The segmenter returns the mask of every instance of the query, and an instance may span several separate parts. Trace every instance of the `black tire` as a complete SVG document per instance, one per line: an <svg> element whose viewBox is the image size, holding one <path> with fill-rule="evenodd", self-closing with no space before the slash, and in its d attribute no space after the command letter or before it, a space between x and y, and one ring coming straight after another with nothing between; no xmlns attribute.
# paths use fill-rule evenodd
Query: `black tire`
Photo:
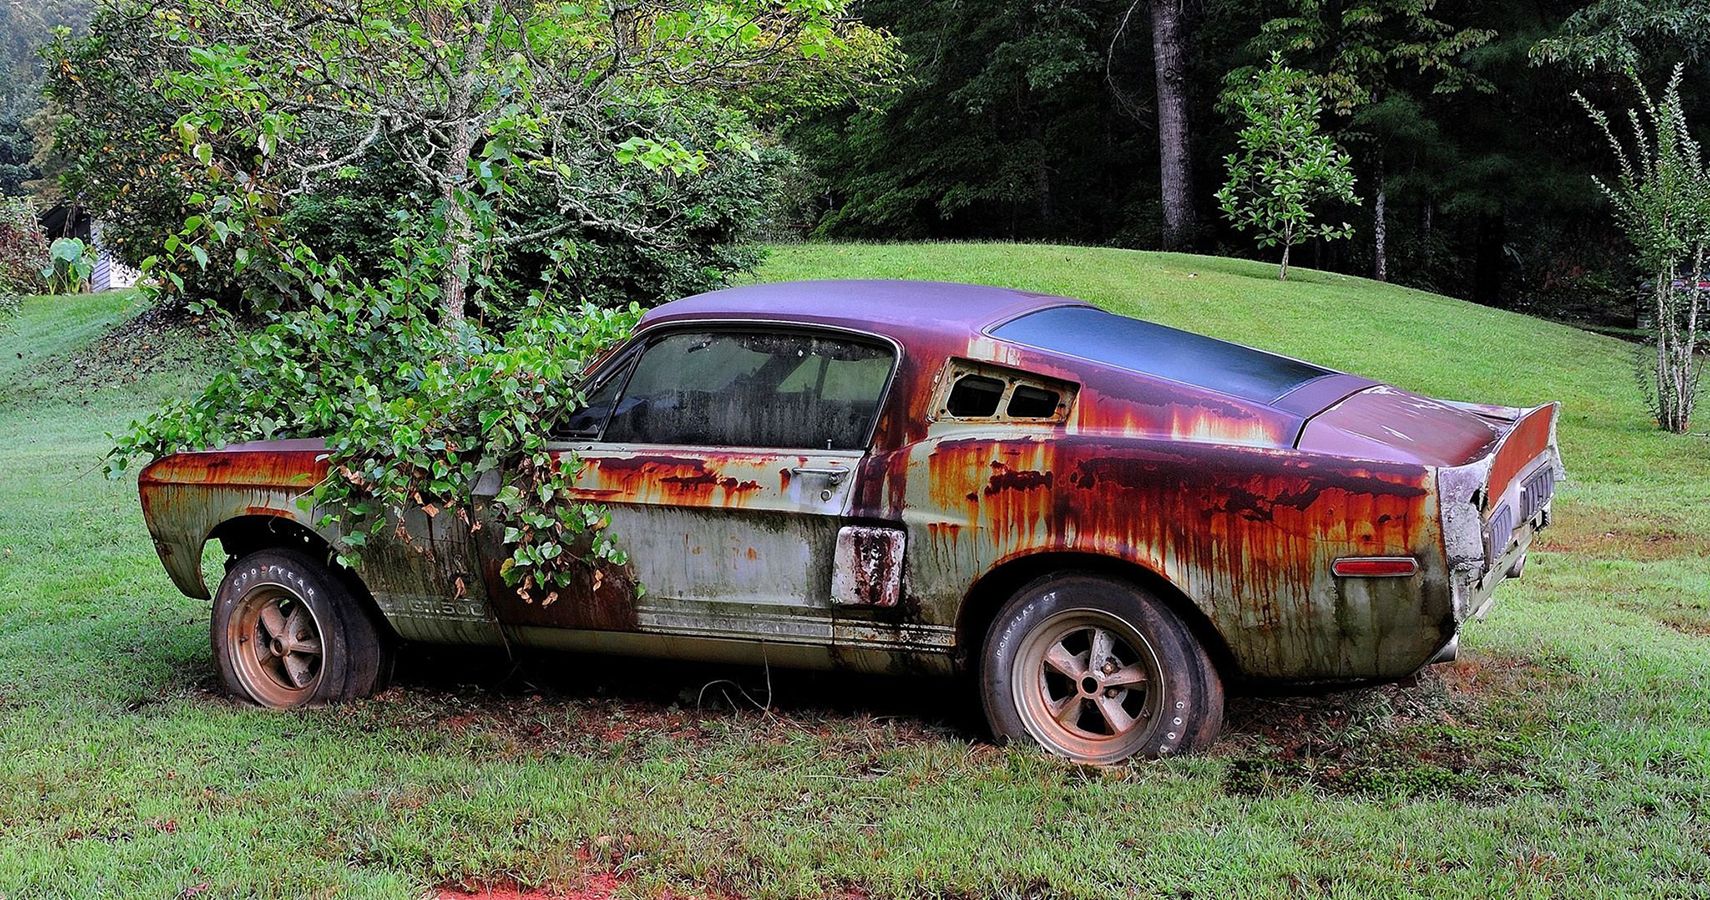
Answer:
<svg viewBox="0 0 1710 900"><path fill-rule="evenodd" d="M211 639L215 661L227 691L262 706L283 709L323 704L369 696L381 687L391 668L391 648L369 611L327 565L293 549L267 549L245 556L230 567L215 596L211 624Z"/></svg>
<svg viewBox="0 0 1710 900"><path fill-rule="evenodd" d="M1088 764L1114 764L1133 756L1156 757L1205 749L1215 742L1222 725L1224 691L1216 667L1185 621L1167 604L1134 584L1086 573L1068 572L1044 577L1025 586L999 610L982 647L981 692L988 723L999 742L1017 741L1037 744L1054 753Z"/></svg>

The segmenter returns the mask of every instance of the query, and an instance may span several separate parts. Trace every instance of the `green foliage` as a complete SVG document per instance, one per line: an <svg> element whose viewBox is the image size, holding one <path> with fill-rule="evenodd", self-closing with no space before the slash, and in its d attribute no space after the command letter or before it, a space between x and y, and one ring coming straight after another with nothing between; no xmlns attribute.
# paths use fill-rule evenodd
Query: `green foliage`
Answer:
<svg viewBox="0 0 1710 900"><path fill-rule="evenodd" d="M1607 114L1580 98L1610 145L1618 166L1615 181L1596 180L1614 208L1617 221L1633 247L1638 265L1652 276L1650 292L1654 359L1641 369L1652 410L1662 428L1675 433L1687 432L1699 390L1702 362L1698 351L1708 290L1700 286L1710 284L1710 171L1699 143L1692 135L1679 90L1684 69L1678 66L1660 96L1653 97L1635 72L1628 70L1641 104L1628 112L1631 145L1618 138Z"/></svg>
<svg viewBox="0 0 1710 900"><path fill-rule="evenodd" d="M1677 62L1699 63L1710 57L1710 6L1700 0L1594 0L1567 17L1554 34L1539 41L1532 50L1535 61L1564 64L1583 71L1655 70Z"/></svg>
<svg viewBox="0 0 1710 900"><path fill-rule="evenodd" d="M47 292L53 294L66 294L82 292L87 289L94 269L95 252L80 239L61 237L54 240L49 247L46 264L41 268L41 276L45 283Z"/></svg>
<svg viewBox="0 0 1710 900"><path fill-rule="evenodd" d="M34 137L26 125L24 117L14 111L0 111L0 196L10 197L25 194L24 184L38 177L39 173L32 161L35 151Z"/></svg>
<svg viewBox="0 0 1710 900"><path fill-rule="evenodd" d="M43 45L50 42L56 28L79 28L88 16L94 0L28 0L24 2L0 3L0 196L21 196L32 191L28 183L41 176L34 159L37 150L36 137L27 122L41 107L42 61L38 54Z"/></svg>
<svg viewBox="0 0 1710 900"><path fill-rule="evenodd" d="M181 450L285 436L325 438L332 474L304 498L322 512L322 524L341 536L340 557L353 562L371 537L395 526L409 510L473 521L477 483L491 474L498 478L492 506L513 555L505 577L531 599L550 604L586 558L624 560L605 530L606 518L599 508L566 500L564 490L577 467L574 457L548 453L546 436L583 403L577 377L598 351L628 335L640 308L568 307L539 292L521 324L499 335L465 322L446 327L435 314L437 295L412 243L399 241L400 257L383 278L347 282L342 263L321 264L302 253L300 278L319 286L320 301L302 310L282 313L263 329L237 333L233 357L201 393L187 400L173 400L119 437L108 467L115 476L139 461Z"/></svg>
<svg viewBox="0 0 1710 900"><path fill-rule="evenodd" d="M1134 223L1134 234L1156 234L1155 215L1136 211L1156 198L1157 182L1142 175L1156 136L1133 129L1105 82L1109 32L1127 4L1074 0L1070 2L1002 2L924 3L911 0L876 0L862 4L865 20L896 33L907 58L907 75L892 92L868 95L795 122L787 134L816 177L798 181L792 199L797 228L817 235L888 239L990 235L1099 242L1111 240L1115 223ZM1123 77L1151 78L1149 60L1143 77L1122 66Z"/></svg>
<svg viewBox="0 0 1710 900"><path fill-rule="evenodd" d="M31 204L20 198L0 199L0 320L17 312L21 296L40 292L45 289L41 271L42 261L48 257L48 247Z"/></svg>
<svg viewBox="0 0 1710 900"><path fill-rule="evenodd" d="M1352 5L1321 0L1292 0L1270 6L1276 14L1264 21L1251 45L1261 54L1278 53L1289 65L1307 71L1330 113L1348 119L1398 88L1417 86L1421 93L1449 94L1468 89L1489 93L1494 87L1462 62L1468 53L1489 42L1496 35L1493 29L1450 23L1437 15L1438 0L1370 0ZM1225 83L1236 87L1251 79L1253 67L1232 70Z"/></svg>
<svg viewBox="0 0 1710 900"><path fill-rule="evenodd" d="M1283 247L1279 278L1287 279L1290 249L1305 240L1343 238L1352 233L1351 225L1317 222L1318 207L1328 201L1357 204L1350 158L1319 130L1321 102L1316 88L1299 72L1284 65L1276 55L1268 68L1254 75L1249 84L1232 92L1229 98L1246 123L1238 135L1240 151L1226 157L1227 181L1217 194L1222 212L1238 229L1254 232L1260 247Z"/></svg>
<svg viewBox="0 0 1710 900"><path fill-rule="evenodd" d="M362 274L383 268L398 211L423 228L437 215L457 236L443 297L468 292L469 313L498 325L526 302L539 261L566 237L579 247L568 294L605 302L654 301L719 283L756 259L744 243L768 212L781 156L761 153L747 108L767 114L843 96L889 43L843 15L841 3L669 4L658 7L660 38L641 49L615 50L636 11L598 5L451 3L439 19L420 15L416 5L364 0L349 19L308 15L253 0L172 0L172 15L134 16L104 10L85 39L64 39L50 49L55 103L66 113L57 151L71 162L61 180L102 220L120 257L137 266L151 258L171 292L233 308L264 309L307 302L275 268L276 244L306 244L323 260L342 255ZM236 182L256 209L251 230L209 242L182 233L185 220L223 221ZM255 44L243 37L255 29L279 31L293 39ZM168 243L201 245L208 262L168 248Z"/></svg>

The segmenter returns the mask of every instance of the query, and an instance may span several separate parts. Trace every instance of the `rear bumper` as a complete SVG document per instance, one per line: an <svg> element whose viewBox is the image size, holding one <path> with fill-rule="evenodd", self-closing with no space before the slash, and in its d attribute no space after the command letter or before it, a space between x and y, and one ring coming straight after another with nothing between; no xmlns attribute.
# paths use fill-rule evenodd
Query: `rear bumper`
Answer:
<svg viewBox="0 0 1710 900"><path fill-rule="evenodd" d="M1532 518L1515 527L1511 541L1506 550L1489 563L1488 567L1466 568L1455 572L1452 578L1454 595L1453 604L1457 628L1470 619L1482 619L1488 612L1494 600L1494 593L1498 585L1507 579L1518 577L1536 534L1549 524L1552 513L1552 504L1546 502Z"/></svg>
<svg viewBox="0 0 1710 900"><path fill-rule="evenodd" d="M1489 611L1496 588L1505 580L1519 576L1536 535L1551 522L1555 489L1565 477L1555 431L1558 405L1550 404L1529 410L1492 410L1480 413L1511 424L1491 454L1466 465L1438 470L1439 494L1452 593L1453 627L1446 644L1452 644L1466 621L1481 618Z"/></svg>

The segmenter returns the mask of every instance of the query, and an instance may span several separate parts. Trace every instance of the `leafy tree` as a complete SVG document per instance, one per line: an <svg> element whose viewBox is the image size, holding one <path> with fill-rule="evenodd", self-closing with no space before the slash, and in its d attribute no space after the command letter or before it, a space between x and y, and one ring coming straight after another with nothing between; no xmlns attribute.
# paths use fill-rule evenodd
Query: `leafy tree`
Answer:
<svg viewBox="0 0 1710 900"><path fill-rule="evenodd" d="M1245 122L1238 135L1240 150L1226 157L1228 180L1217 196L1223 213L1238 229L1255 232L1260 247L1282 246L1279 278L1286 280L1292 247L1307 240L1344 238L1353 232L1350 225L1318 222L1316 208L1327 200L1357 205L1351 161L1319 128L1322 105L1318 90L1303 73L1289 68L1276 55L1268 68L1253 75L1250 83L1230 96Z"/></svg>
<svg viewBox="0 0 1710 900"><path fill-rule="evenodd" d="M36 178L39 174L32 162L35 152L34 139L23 118L17 111L0 111L0 196L19 196L25 193L24 184Z"/></svg>
<svg viewBox="0 0 1710 900"><path fill-rule="evenodd" d="M45 287L41 275L41 267L48 257L48 245L41 231L32 205L23 198L0 198L0 320L17 311L21 296L41 292Z"/></svg>
<svg viewBox="0 0 1710 900"><path fill-rule="evenodd" d="M269 283L306 300L258 331L236 333L237 355L199 396L169 404L117 440L108 471L175 450L284 434L324 438L333 474L307 497L342 537L336 551L345 563L360 555L369 539L415 513L473 522L476 482L495 475L499 488L491 502L510 553L502 574L529 601L549 605L592 564L623 561L599 507L567 499L578 462L548 450L548 435L584 403L577 378L594 354L627 334L641 312L637 304L605 309L577 297L567 273L584 262L577 229L606 229L642 254L662 235L689 235L747 211L676 205L691 196L671 189L758 156L738 90L769 77L838 79L843 36L861 30L835 2L784 0L573 6L540 0L273 4L268 0L171 0L156 29L160 97L177 113L163 162L190 192L182 201L190 214L145 265L181 293L181 268L266 267ZM372 276L339 257L324 258L284 225L291 216L319 214L299 199L361 177L364 162L389 153L413 178L411 200L397 207L389 251ZM464 316L467 290L512 293L514 308L475 307L493 315ZM529 245L544 248L537 259L517 255Z"/></svg>
<svg viewBox="0 0 1710 900"><path fill-rule="evenodd" d="M628 214L646 179L699 175L720 159L747 153L753 138L741 114L673 118L670 109L718 109L717 98L807 70L841 76L846 35L860 29L837 2L774 0L571 5L525 0L366 0L282 5L256 0L154 0L156 19L197 24L162 28L162 52L189 62L170 79L168 96L188 110L175 123L200 168L268 180L268 189L288 197L344 175L370 151L382 147L413 173L452 237L441 287L442 310L448 318L462 317L475 254L518 242L547 239L580 228L598 228L640 245L657 241L662 232L643 217ZM550 197L557 219L540 232L499 234L508 196L491 192L499 168L514 196ZM249 142L220 141L234 132L277 147L267 172L256 171ZM613 158L627 165L615 172L605 165Z"/></svg>
<svg viewBox="0 0 1710 900"><path fill-rule="evenodd" d="M0 3L0 196L20 196L28 192L26 184L40 175L33 161L36 150L34 137L27 120L39 109L42 74L38 52L50 39L55 28L81 28L92 6L91 0L31 0L19 2Z"/></svg>
<svg viewBox="0 0 1710 900"><path fill-rule="evenodd" d="M1584 71L1647 70L1677 62L1697 64L1710 58L1710 5L1700 0L1596 0L1566 17L1555 34L1539 41L1532 50L1538 62L1563 63Z"/></svg>
<svg viewBox="0 0 1710 900"><path fill-rule="evenodd" d="M821 15L776 3L702 10L709 17L743 10L772 26L814 19L823 46L724 45L705 65L678 67L667 54L688 51L690 38L654 41L649 52L671 68L633 72L649 55L629 52L602 90L564 95L576 72L596 78L604 49L572 39L581 27L594 39L617 28L599 5L545 22L533 11L571 8L513 1L492 8L494 42L478 66L512 65L552 83L559 94L524 86L501 71L480 70L482 106L463 121L481 133L462 181L446 156L456 125L444 111L449 83L426 60L452 53L484 6L458 3L443 16L428 15L431 5L366 3L369 13L404 10L400 17L323 23L324 49L296 28L297 43L256 39L274 15L314 16L315 4L276 7L258 0L177 0L102 11L86 39L64 38L53 47L50 90L59 125L45 163L68 192L108 224L109 243L131 264L153 260L177 293L227 306L301 303L291 279L275 277L276 245L304 242L324 258L340 253L362 273L379 274L402 209L415 212L413 228L436 216L481 224L454 252L475 254L456 268L461 289L474 277L475 304L482 315L520 308L529 290L517 273L534 270L562 239L579 247L568 295L646 301L709 288L756 259L746 243L788 158L758 150L739 106L772 109L792 103L791 84L832 96L863 76L862 61L881 56L889 46L830 7ZM210 261L164 251L192 215L209 222L206 206L223 196L207 182L245 182L275 214L263 219L267 232L198 243ZM507 56L500 45L517 43L521 20L532 21L529 41L551 43L551 54ZM365 72L369 56L415 59L378 75ZM624 16L676 16L668 4L625 8ZM264 173L255 160L260 139L274 148ZM688 167L659 164L674 146ZM417 33L426 50L391 46ZM487 192L501 169L507 193ZM333 57L326 65L307 58L322 49ZM457 203L447 203L446 184L458 184ZM773 80L750 71L770 61Z"/></svg>
<svg viewBox="0 0 1710 900"><path fill-rule="evenodd" d="M1596 180L1609 200L1642 268L1652 276L1650 292L1654 357L1645 374L1652 411L1661 427L1676 434L1688 431L1698 393L1703 362L1697 354L1710 282L1710 171L1699 143L1692 137L1679 90L1683 69L1678 65L1659 98L1651 95L1636 74L1630 74L1641 101L1627 116L1632 133L1630 145L1618 138L1607 114L1582 99L1587 111L1608 140L1618 166L1615 181Z"/></svg>
<svg viewBox="0 0 1710 900"><path fill-rule="evenodd" d="M1413 162L1404 153L1385 152L1417 146L1417 139L1433 127L1425 100L1466 90L1489 93L1494 86L1464 62L1466 55L1494 38L1494 30L1441 19L1438 0L1363 0L1352 4L1333 0L1288 0L1280 4L1264 4L1274 15L1263 23L1251 47L1262 54L1279 53L1290 66L1307 71L1330 113L1340 119L1339 135L1344 142L1361 150L1373 183L1372 238L1373 278L1388 279L1388 216L1392 167ZM1238 84L1250 76L1250 67L1232 71L1229 83Z"/></svg>

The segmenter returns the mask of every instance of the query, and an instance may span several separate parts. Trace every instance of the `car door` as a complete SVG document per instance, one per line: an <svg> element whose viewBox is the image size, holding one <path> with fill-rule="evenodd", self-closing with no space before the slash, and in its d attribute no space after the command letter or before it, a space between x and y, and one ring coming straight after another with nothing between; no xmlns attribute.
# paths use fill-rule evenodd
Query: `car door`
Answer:
<svg viewBox="0 0 1710 900"><path fill-rule="evenodd" d="M831 584L838 533L850 505L854 478L895 367L896 348L878 339L839 332L752 326L676 329L649 337L608 366L556 451L577 460L576 497L607 506L616 540L630 557L629 575L641 583L641 597L631 584L602 583L583 596L558 601L578 608L555 611L510 607L513 622L575 628L829 645L832 632Z"/></svg>

